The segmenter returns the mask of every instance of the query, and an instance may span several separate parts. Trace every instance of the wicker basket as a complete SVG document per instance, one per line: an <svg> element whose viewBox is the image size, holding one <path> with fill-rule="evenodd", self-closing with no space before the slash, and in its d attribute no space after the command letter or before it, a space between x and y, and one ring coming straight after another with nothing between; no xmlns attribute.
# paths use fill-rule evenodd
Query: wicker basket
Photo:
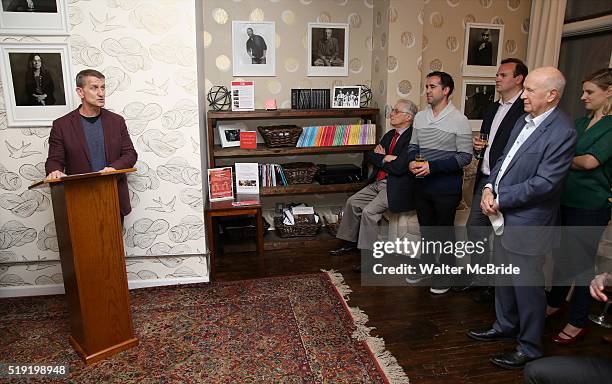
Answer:
<svg viewBox="0 0 612 384"><path fill-rule="evenodd" d="M328 222L328 221L324 216L323 220L324 220L325 227L327 231L331 236L336 237L338 229L340 222L333 222L335 223Z"/></svg>
<svg viewBox="0 0 612 384"><path fill-rule="evenodd" d="M296 162L294 163L287 163L282 165L283 171L287 180L288 184L308 184L312 183L316 175L318 170L318 166L313 163L307 162Z"/></svg>
<svg viewBox="0 0 612 384"><path fill-rule="evenodd" d="M295 225L284 225L282 217L274 217L274 225L277 232L278 236L282 238L297 237L311 237L316 236L318 231L321 226L321 222L315 223L311 223L308 216L302 215L295 215Z"/></svg>
<svg viewBox="0 0 612 384"><path fill-rule="evenodd" d="M258 126L258 130L264 140L267 147L295 147L296 144L302 132L302 128L295 125L279 125L275 126Z"/></svg>

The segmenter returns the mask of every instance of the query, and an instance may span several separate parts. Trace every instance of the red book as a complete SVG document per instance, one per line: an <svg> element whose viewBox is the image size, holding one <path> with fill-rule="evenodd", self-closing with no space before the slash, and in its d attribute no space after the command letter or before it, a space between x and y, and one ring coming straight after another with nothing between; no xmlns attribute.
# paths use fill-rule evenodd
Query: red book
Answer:
<svg viewBox="0 0 612 384"><path fill-rule="evenodd" d="M229 199L233 199L233 188L232 167L225 167L223 168L214 168L208 170L209 198L210 201L215 201Z"/></svg>
<svg viewBox="0 0 612 384"><path fill-rule="evenodd" d="M257 133L254 131L243 131L241 132L240 133L240 148L243 149L256 149L257 147L257 143L256 141L257 137Z"/></svg>

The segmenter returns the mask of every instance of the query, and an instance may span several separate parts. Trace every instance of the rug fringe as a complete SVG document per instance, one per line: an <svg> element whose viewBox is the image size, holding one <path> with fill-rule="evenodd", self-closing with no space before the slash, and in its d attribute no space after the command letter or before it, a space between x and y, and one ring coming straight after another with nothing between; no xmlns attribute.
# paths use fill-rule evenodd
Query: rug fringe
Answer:
<svg viewBox="0 0 612 384"><path fill-rule="evenodd" d="M385 349L385 343L383 338L370 335L370 332L376 328L366 325L369 320L368 315L358 307L352 307L348 305L349 298L348 295L353 292L345 282L342 274L334 270L321 270L327 274L347 305L356 327L355 331L353 332L352 337L360 341L366 342L386 376L390 384L408 384L409 380L402 367L398 364L397 360L390 352Z"/></svg>

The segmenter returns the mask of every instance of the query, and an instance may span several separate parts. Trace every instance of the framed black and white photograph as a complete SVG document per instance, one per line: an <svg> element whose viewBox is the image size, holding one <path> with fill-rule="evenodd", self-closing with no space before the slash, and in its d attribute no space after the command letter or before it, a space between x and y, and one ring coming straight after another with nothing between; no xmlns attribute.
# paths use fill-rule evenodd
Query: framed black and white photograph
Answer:
<svg viewBox="0 0 612 384"><path fill-rule="evenodd" d="M334 89L332 104L332 108L360 108L361 86L335 86Z"/></svg>
<svg viewBox="0 0 612 384"><path fill-rule="evenodd" d="M2 77L4 96L6 104L7 121L8 127L15 127L50 126L53 120L71 111L74 107L74 89L73 81L70 71L68 44L20 45L5 44L0 46L0 52L3 70Z"/></svg>
<svg viewBox="0 0 612 384"><path fill-rule="evenodd" d="M222 148L235 147L240 146L240 132L246 131L248 129L242 124L233 124L223 125L219 124L218 129L219 137Z"/></svg>
<svg viewBox="0 0 612 384"><path fill-rule="evenodd" d="M495 77L496 71L501 62L502 49L504 26L497 24L490 24L468 23L466 25L464 54L463 67L463 76Z"/></svg>
<svg viewBox="0 0 612 384"><path fill-rule="evenodd" d="M308 59L307 76L348 76L349 24L333 23L308 23Z"/></svg>
<svg viewBox="0 0 612 384"><path fill-rule="evenodd" d="M232 21L232 50L233 76L275 76L275 51L276 45L275 22Z"/></svg>
<svg viewBox="0 0 612 384"><path fill-rule="evenodd" d="M13 35L68 35L68 30L66 0L0 0L1 7L0 14L0 34Z"/></svg>
<svg viewBox="0 0 612 384"><path fill-rule="evenodd" d="M496 97L495 80L464 80L462 88L462 100L461 107L464 114L468 119L473 131L477 131L480 130L484 113L488 105L494 102Z"/></svg>

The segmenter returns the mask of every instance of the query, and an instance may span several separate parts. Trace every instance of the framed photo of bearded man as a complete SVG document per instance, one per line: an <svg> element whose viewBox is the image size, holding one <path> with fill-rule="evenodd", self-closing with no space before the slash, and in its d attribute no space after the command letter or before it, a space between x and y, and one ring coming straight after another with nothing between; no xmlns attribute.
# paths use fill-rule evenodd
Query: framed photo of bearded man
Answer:
<svg viewBox="0 0 612 384"><path fill-rule="evenodd" d="M308 76L348 76L349 31L349 25L338 23L308 23L308 63L307 72Z"/></svg>
<svg viewBox="0 0 612 384"><path fill-rule="evenodd" d="M275 22L232 21L232 54L233 76L275 76L275 68L276 54L275 56L276 43ZM218 62L217 67L224 64Z"/></svg>

